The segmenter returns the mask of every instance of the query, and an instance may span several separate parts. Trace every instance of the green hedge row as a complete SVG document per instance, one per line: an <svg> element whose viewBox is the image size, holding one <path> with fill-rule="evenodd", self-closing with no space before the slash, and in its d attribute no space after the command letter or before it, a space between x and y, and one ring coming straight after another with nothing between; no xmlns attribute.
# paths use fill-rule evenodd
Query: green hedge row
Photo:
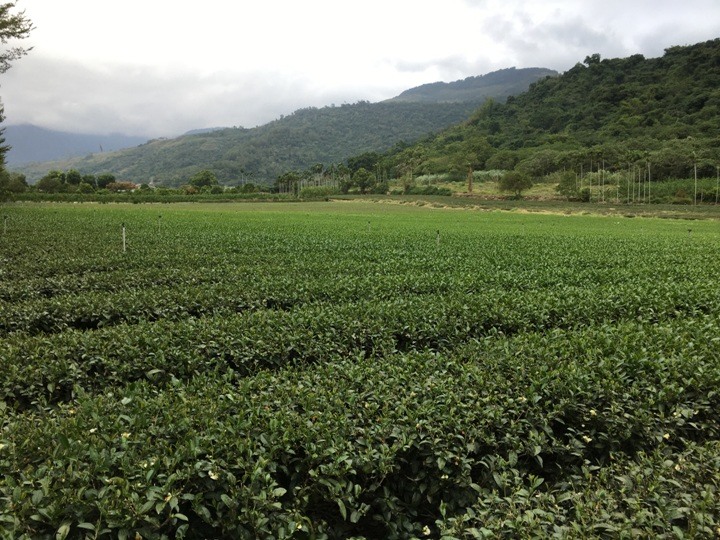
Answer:
<svg viewBox="0 0 720 540"><path fill-rule="evenodd" d="M66 532L78 537L117 535L262 538L396 538L451 536L530 535L611 534L622 530L639 536L672 535L676 529L701 535L717 527L717 453L720 362L711 342L719 329L717 317L697 321L675 319L649 328L636 322L472 342L449 353L421 351L375 357L341 355L309 368L298 366L239 378L231 372L198 374L184 385L173 381L161 393L149 382L136 382L92 396L80 392L76 401L39 416L5 411L0 462L7 475L0 489L5 504L0 511L0 524L8 534L40 538ZM686 339L691 333L698 344L687 350ZM613 504L597 506L607 492Z"/></svg>
<svg viewBox="0 0 720 540"><path fill-rule="evenodd" d="M96 305L79 303L86 315L66 311L65 318L46 312L48 328L60 333L30 337L24 332L11 333L0 344L0 367L5 374L0 387L0 398L10 405L22 408L73 399L77 385L89 391L147 378L164 384L173 377L185 380L202 371L229 368L242 375L252 375L260 369L275 369L296 361L311 365L338 354L376 356L395 351L452 349L456 344L497 334L512 335L528 332L546 333L561 329L595 326L609 321L634 320L647 324L720 312L720 299L715 286L706 282L689 291L684 284L665 284L639 294L638 287L587 290L570 288L552 291L488 291L482 295L419 295L403 299L363 301L338 304L323 301L296 305L297 298L267 298L256 300L228 297L224 304L210 287L194 304L178 303L178 297L188 300L184 293L155 297L166 301L141 311L126 303L115 302L113 295L100 305L108 311L92 311ZM32 319L26 330L37 330L41 319ZM147 306L145 298L134 296L140 306ZM16 315L11 319L15 325L22 320ZM89 327L99 329L91 332L81 331Z"/></svg>

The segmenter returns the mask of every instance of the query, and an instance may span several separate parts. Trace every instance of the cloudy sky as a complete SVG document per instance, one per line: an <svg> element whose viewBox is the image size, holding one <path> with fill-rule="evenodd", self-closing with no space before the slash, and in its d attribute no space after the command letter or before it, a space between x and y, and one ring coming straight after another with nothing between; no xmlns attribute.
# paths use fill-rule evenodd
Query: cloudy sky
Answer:
<svg viewBox="0 0 720 540"><path fill-rule="evenodd" d="M380 100L392 97L408 88L429 82L451 81L509 67L549 67L563 72L590 54L599 53L603 58L622 57L638 53L657 58L668 46L685 45L720 37L720 0L207 0L190 2L185 0L19 0L18 4L37 28L23 44L34 49L0 77L0 95L5 106L6 124L30 123L53 129L82 133L120 133L151 137L176 135L191 129L215 126L256 126L303 107Z"/></svg>

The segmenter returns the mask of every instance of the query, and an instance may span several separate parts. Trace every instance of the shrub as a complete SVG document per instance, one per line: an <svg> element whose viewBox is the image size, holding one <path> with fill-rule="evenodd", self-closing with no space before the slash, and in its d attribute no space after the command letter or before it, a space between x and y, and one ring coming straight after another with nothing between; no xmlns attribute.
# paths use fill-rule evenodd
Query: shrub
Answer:
<svg viewBox="0 0 720 540"><path fill-rule="evenodd" d="M501 178L499 184L499 189L504 192L514 192L516 198L520 198L522 191L529 189L533 184L532 180L527 174L517 171L507 171Z"/></svg>
<svg viewBox="0 0 720 540"><path fill-rule="evenodd" d="M299 197L303 199L309 199L324 198L339 194L341 192L336 188L328 186L309 186L301 189Z"/></svg>
<svg viewBox="0 0 720 540"><path fill-rule="evenodd" d="M405 192L406 194L411 195L437 195L448 196L452 195L452 189L435 186L410 186Z"/></svg>

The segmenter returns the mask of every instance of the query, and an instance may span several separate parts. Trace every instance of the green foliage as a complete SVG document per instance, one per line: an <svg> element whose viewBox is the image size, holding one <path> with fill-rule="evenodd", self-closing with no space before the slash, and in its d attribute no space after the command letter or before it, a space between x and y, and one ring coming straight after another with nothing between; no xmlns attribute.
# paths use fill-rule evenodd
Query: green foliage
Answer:
<svg viewBox="0 0 720 540"><path fill-rule="evenodd" d="M67 184L75 185L79 185L83 180L83 176L75 169L71 169L64 173L64 179Z"/></svg>
<svg viewBox="0 0 720 540"><path fill-rule="evenodd" d="M35 187L38 191L48 193L56 193L64 190L65 178L64 174L60 171L54 170L48 173L35 184Z"/></svg>
<svg viewBox="0 0 720 540"><path fill-rule="evenodd" d="M92 155L57 164L24 167L22 171L32 179L44 175L48 167L74 168L84 173L96 174L110 170L119 178L141 182L153 177L158 185L177 186L181 179L189 178L201 167L213 171L221 183L235 183L242 177L250 177L254 183L269 184L283 172L305 169L317 163L339 163L351 156L366 152L385 152L400 140L413 141L466 119L476 107L476 103L361 103L331 107L301 109L288 116L253 129L232 128L168 140L162 139L118 152Z"/></svg>
<svg viewBox="0 0 720 540"><path fill-rule="evenodd" d="M31 21L26 18L24 11L16 12L12 11L16 8L16 1L0 4L0 42L3 46L10 42L12 46L3 48L0 52L0 73L5 73L11 66L11 62L23 57L30 49L22 47L17 44L19 40L26 39L29 35L33 28ZM5 175L5 157L10 147L5 144L5 138L2 136L4 129L0 129L0 175ZM4 121L4 108L0 103L0 122ZM4 191L0 187L0 195Z"/></svg>
<svg viewBox="0 0 720 540"><path fill-rule="evenodd" d="M493 98L502 101L506 96L526 90L532 81L556 73L545 69L508 69L422 92L423 96L400 96L396 99L377 103L361 102L321 108L306 108L254 129L234 128L189 135L174 139L157 139L138 147L108 154L99 154L54 165L28 166L23 171L32 179L44 176L48 166L65 169L75 168L88 174L111 171L119 177L139 183L153 177L156 183L175 187L202 167L213 171L221 183L235 184L240 178L251 177L253 182L269 185L280 175L288 171L306 169L318 164L340 163L352 156L363 156L350 159L351 173L362 167L380 176L376 167L377 153L386 151L401 141L413 141L466 119L484 99Z"/></svg>
<svg viewBox="0 0 720 540"><path fill-rule="evenodd" d="M303 187L300 191L299 197L302 199L323 199L340 193L339 189L331 187L315 186L306 186L308 187Z"/></svg>
<svg viewBox="0 0 720 540"><path fill-rule="evenodd" d="M22 193L28 190L28 185L24 175L17 173L9 173L3 170L0 173L0 193Z"/></svg>
<svg viewBox="0 0 720 540"><path fill-rule="evenodd" d="M653 181L691 177L696 163L701 177L712 175L720 161L719 147L720 133L716 120L720 104L718 65L720 54L720 39L689 46L669 48L662 58L646 59L639 54L623 59L601 59L599 55L592 55L559 77L548 77L533 84L528 91L508 98L506 103L486 102L463 124L452 127L412 146L394 150L382 157L383 166L394 171L397 177L404 173L410 155L417 174L461 172L463 163L474 162L473 168L510 170L517 168L536 178L566 169L578 173L603 168L612 172L650 163Z"/></svg>
<svg viewBox="0 0 720 540"><path fill-rule="evenodd" d="M250 177L254 183L269 184L283 172L305 169L317 163L338 163L353 155L368 151L385 151L399 140L414 141L428 133L437 131L467 118L476 105L469 103L426 104L422 103L361 103L321 108L307 108L259 127L250 129L230 128L209 133L183 136L177 139L161 139L118 152L92 155L63 162L61 168L75 168L81 172L96 174L110 170L119 178L141 182L153 177L157 185L178 186L181 179L191 177L201 167L212 171L221 183L235 183L242 177ZM30 179L42 176L51 164L43 164L39 170L30 166L23 169Z"/></svg>
<svg viewBox="0 0 720 540"><path fill-rule="evenodd" d="M362 167L354 172L352 176L352 181L354 186L356 186L361 194L367 193L374 184L375 182L375 176L369 171Z"/></svg>
<svg viewBox="0 0 720 540"><path fill-rule="evenodd" d="M590 537L713 537L718 526L720 449L718 333L720 329L720 258L716 222L443 210L362 202L272 204L249 205L9 205L0 258L13 261L0 274L0 537L11 537L360 538ZM120 246L121 223L127 227L127 253Z"/></svg>
<svg viewBox="0 0 720 540"><path fill-rule="evenodd" d="M82 193L87 194L93 193L95 190L93 186L93 185L83 181L78 186L78 190L77 188L78 193Z"/></svg>
<svg viewBox="0 0 720 540"><path fill-rule="evenodd" d="M11 41L15 45L5 49L0 53L0 73L4 73L11 67L10 62L17 60L26 54L31 50L16 45L17 40L26 39L29 35L33 28L32 23L25 15L24 11L18 12L11 11L16 8L16 1L3 3L0 7L0 41L3 45Z"/></svg>
<svg viewBox="0 0 720 540"><path fill-rule="evenodd" d="M242 193L254 193L258 191L258 186L252 183L247 183L240 186L239 185L238 191Z"/></svg>
<svg viewBox="0 0 720 540"><path fill-rule="evenodd" d="M499 186L499 190L506 192L513 192L517 198L521 198L521 192L532 187L533 183L530 177L525 173L518 171L507 171L500 177Z"/></svg>
<svg viewBox="0 0 720 540"><path fill-rule="evenodd" d="M96 182L98 189L102 189L106 188L109 184L113 183L117 180L114 174L108 173L102 173L97 176Z"/></svg>
<svg viewBox="0 0 720 540"><path fill-rule="evenodd" d="M367 152L357 156L351 157L347 160L347 165L351 173L355 174L358 170L363 169L370 171L376 170L379 164L381 156L378 152Z"/></svg>
<svg viewBox="0 0 720 540"><path fill-rule="evenodd" d="M448 196L452 195L452 191L448 188L445 188L432 185L424 186L410 186L405 189L404 194L411 195L441 195Z"/></svg>
<svg viewBox="0 0 720 540"><path fill-rule="evenodd" d="M552 179L557 181L556 189L559 194L565 197L569 200L578 197L580 193L578 177L573 171L565 171L563 172L555 173Z"/></svg>
<svg viewBox="0 0 720 540"><path fill-rule="evenodd" d="M190 185L196 188L200 188L213 186L218 185L218 181L217 177L213 171L207 170L203 170L198 172L192 176L189 182Z"/></svg>

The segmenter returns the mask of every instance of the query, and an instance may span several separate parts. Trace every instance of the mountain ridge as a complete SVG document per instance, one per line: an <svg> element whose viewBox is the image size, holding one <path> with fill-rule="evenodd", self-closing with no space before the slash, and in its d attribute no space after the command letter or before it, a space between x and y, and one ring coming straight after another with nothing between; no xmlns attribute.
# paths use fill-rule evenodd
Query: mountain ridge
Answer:
<svg viewBox="0 0 720 540"><path fill-rule="evenodd" d="M504 101L510 85L525 87L547 74L505 69L502 77L509 78L506 86L499 85L492 77L484 82L493 82L493 92L480 94L478 81L473 81L475 89L468 92L467 88L449 88L463 96L453 101L443 100L427 101L427 95L373 103L365 101L321 108L307 107L256 128L225 128L172 138L148 141L132 148L15 168L33 182L52 169L76 169L85 174L111 173L120 178L138 183L153 182L157 184L178 185L185 182L200 169L211 169L224 184L250 179L264 183L272 182L277 176L289 170L306 168L317 163L337 163L353 155L371 151L385 151L400 142L408 143L463 121L488 97ZM448 87L439 86L443 95L447 95Z"/></svg>
<svg viewBox="0 0 720 540"><path fill-rule="evenodd" d="M560 76L539 80L525 92L509 98L505 103L487 102L466 120L414 145L379 157L379 167L388 171L404 170L410 162L416 175L450 173L457 178L465 178L469 170L519 170L534 178L570 171L579 174L592 170L626 171L632 168L638 174L647 174L657 181L691 177L695 173L720 179L720 126L717 119L720 112L720 42L719 38L697 44L668 47L662 57L649 59L638 53L625 58L601 58L599 54L590 55Z"/></svg>
<svg viewBox="0 0 720 540"><path fill-rule="evenodd" d="M146 142L147 138L116 133L108 135L90 134L82 134L44 128L31 124L14 124L5 127L4 135L7 144L11 147L6 156L7 165L11 167L32 163L60 160L96 152L105 152L125 149Z"/></svg>
<svg viewBox="0 0 720 540"><path fill-rule="evenodd" d="M397 96L385 102L431 102L435 103L465 101L476 101L481 102L488 98L503 100L510 96L524 91L531 83L546 77L552 77L560 75L557 71L546 68L522 68L510 67L482 75L469 77L451 82L437 82L425 84L406 90Z"/></svg>

